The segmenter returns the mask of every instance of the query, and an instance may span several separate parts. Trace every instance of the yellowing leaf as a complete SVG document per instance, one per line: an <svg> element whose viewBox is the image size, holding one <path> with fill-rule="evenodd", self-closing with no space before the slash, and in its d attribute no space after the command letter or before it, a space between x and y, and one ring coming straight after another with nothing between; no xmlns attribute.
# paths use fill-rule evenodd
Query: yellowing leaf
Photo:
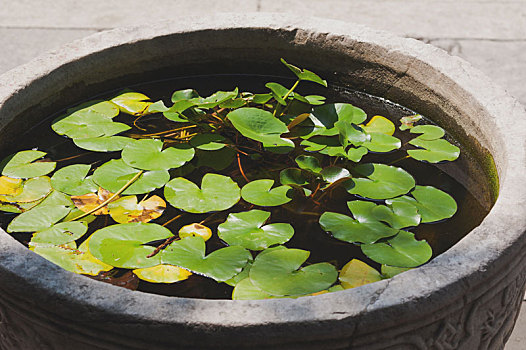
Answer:
<svg viewBox="0 0 526 350"><path fill-rule="evenodd" d="M21 192L22 179L17 179L5 176L1 176L0 179L0 195L10 195L12 196L17 194Z"/></svg>
<svg viewBox="0 0 526 350"><path fill-rule="evenodd" d="M118 106L120 111L124 113L134 115L136 116L144 114L148 114L148 108L151 104L149 97L141 93L129 91L120 94L112 99L111 98L111 102Z"/></svg>
<svg viewBox="0 0 526 350"><path fill-rule="evenodd" d="M339 275L339 279L342 286L346 289L354 288L360 286L375 282L382 280L381 274L376 270L365 263L357 259L353 259L345 265L341 270Z"/></svg>
<svg viewBox="0 0 526 350"><path fill-rule="evenodd" d="M154 283L172 283L184 280L186 280L192 273L189 271L173 265L163 264L151 267L133 270L133 273L138 277L143 280Z"/></svg>
<svg viewBox="0 0 526 350"><path fill-rule="evenodd" d="M71 196L71 198L77 208L84 212L89 212L97 207L113 195L114 194L102 188L99 188L98 193L90 193L85 195L77 196ZM107 205L93 213L91 215L105 215L109 213Z"/></svg>
<svg viewBox="0 0 526 350"><path fill-rule="evenodd" d="M379 133L389 135L393 135L395 130L395 125L388 119L382 116L377 115L372 117L370 121L366 125L361 125L367 133Z"/></svg>
<svg viewBox="0 0 526 350"><path fill-rule="evenodd" d="M194 223L182 227L179 231L178 233L180 238L183 238L191 236L199 236L203 238L206 242L212 235L212 231L207 227L198 223Z"/></svg>
<svg viewBox="0 0 526 350"><path fill-rule="evenodd" d="M47 196L52 190L50 182L50 178L46 176L42 176L40 177L32 178L24 181L21 187L21 191L13 195L4 195L0 196L0 202L9 203L27 203L34 202Z"/></svg>
<svg viewBox="0 0 526 350"><path fill-rule="evenodd" d="M120 223L141 222L146 223L161 216L166 206L165 200L155 195L138 203L137 202L137 196L127 196L108 204L109 213L114 220Z"/></svg>

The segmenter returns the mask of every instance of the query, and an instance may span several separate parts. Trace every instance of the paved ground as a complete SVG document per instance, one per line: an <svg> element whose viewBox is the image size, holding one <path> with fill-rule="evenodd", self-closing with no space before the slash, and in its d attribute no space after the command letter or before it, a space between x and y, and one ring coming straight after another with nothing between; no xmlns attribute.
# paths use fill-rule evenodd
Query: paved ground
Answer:
<svg viewBox="0 0 526 350"><path fill-rule="evenodd" d="M77 1L69 0L0 0L0 73L26 62L43 52L99 31L125 25L140 25L166 19L176 19L181 16L221 12L289 12L299 16L316 16L355 22L396 33L402 36L415 38L440 47L472 63L526 105L526 0L220 0L108 0L104 1L90 0ZM526 307L524 307L515 330L505 350L526 350Z"/></svg>

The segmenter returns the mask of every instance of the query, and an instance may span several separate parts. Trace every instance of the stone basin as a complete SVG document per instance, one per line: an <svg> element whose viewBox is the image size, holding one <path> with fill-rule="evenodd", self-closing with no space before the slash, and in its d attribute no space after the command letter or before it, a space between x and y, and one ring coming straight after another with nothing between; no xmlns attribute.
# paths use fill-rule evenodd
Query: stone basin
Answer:
<svg viewBox="0 0 526 350"><path fill-rule="evenodd" d="M499 195L490 212L480 225L447 251L421 267L382 281L346 291L296 299L241 301L176 298L131 291L70 273L32 253L4 231L0 231L0 347L4 349L235 349L501 349L511 332L518 314L526 282L525 260L526 256L526 113L521 105L468 63L430 45L353 24L314 18L296 18L270 14L244 15L223 14L215 16L188 18L141 27L118 29L93 35L70 44L0 76L0 148L3 156L15 148L18 133L55 112L99 93L138 82L193 74L244 73L272 74L283 57L300 66L316 71L330 82L382 97L422 113L447 130L472 153L493 183L493 196Z"/></svg>

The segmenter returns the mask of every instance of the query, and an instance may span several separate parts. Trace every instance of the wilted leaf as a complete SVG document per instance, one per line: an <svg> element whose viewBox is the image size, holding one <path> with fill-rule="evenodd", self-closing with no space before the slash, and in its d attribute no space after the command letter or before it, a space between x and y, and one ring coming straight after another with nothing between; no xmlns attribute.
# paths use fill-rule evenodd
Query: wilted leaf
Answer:
<svg viewBox="0 0 526 350"><path fill-rule="evenodd" d="M206 241L210 239L212 235L212 233L211 229L199 223L192 223L194 224L189 224L184 226L179 230L178 234L180 238L184 238L192 236L197 236L202 237L204 241Z"/></svg>
<svg viewBox="0 0 526 350"><path fill-rule="evenodd" d="M9 203L28 203L37 201L42 199L48 195L52 190L50 182L50 178L46 176L42 176L29 179L23 182L20 192L14 195L0 195L0 202Z"/></svg>
<svg viewBox="0 0 526 350"><path fill-rule="evenodd" d="M148 113L148 108L152 103L149 98L149 97L141 93L130 91L125 90L115 97L111 99L111 102L118 106L120 111L124 113L129 114L136 116L146 114Z"/></svg>
<svg viewBox="0 0 526 350"><path fill-rule="evenodd" d="M87 213L96 208L110 198L114 194L100 187L97 193L91 193L83 195L77 196L71 196L71 198L76 207L82 211ZM109 213L107 205L90 214L95 215L106 215Z"/></svg>
<svg viewBox="0 0 526 350"><path fill-rule="evenodd" d="M137 196L127 196L119 199L108 204L109 214L117 223L141 222L145 223L160 217L166 207L166 202L160 197L155 195L138 203L137 202Z"/></svg>
<svg viewBox="0 0 526 350"><path fill-rule="evenodd" d="M22 184L23 180L17 178L13 178L5 176L1 176L0 179L0 195L7 195L12 196L17 194L21 192L22 190Z"/></svg>
<svg viewBox="0 0 526 350"><path fill-rule="evenodd" d="M189 271L173 265L163 264L158 265L146 268L138 269L133 270L133 273L137 275L137 277L143 280L153 283L173 283L185 280L193 273Z"/></svg>

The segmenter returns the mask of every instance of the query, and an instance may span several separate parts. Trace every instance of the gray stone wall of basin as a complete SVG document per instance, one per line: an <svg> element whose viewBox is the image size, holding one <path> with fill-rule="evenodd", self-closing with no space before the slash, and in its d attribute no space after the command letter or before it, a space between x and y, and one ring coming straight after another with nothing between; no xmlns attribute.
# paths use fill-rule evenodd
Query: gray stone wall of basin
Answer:
<svg viewBox="0 0 526 350"><path fill-rule="evenodd" d="M209 348L308 349L501 349L511 332L518 313L526 282L526 204L526 113L521 105L469 64L429 45L350 23L264 14L242 15L224 14L99 33L70 44L0 76L0 150L14 150L19 132L44 117L90 96L139 81L147 81L168 76L215 73L269 73L278 66L280 57L320 73L329 81L388 99L424 114L446 129L479 159L491 177L491 154L498 174L498 199L483 222L453 247L424 266L383 281L340 292L295 299L241 301L176 298L130 291L67 272L29 251L5 232L0 232L0 349L205 349Z"/></svg>

